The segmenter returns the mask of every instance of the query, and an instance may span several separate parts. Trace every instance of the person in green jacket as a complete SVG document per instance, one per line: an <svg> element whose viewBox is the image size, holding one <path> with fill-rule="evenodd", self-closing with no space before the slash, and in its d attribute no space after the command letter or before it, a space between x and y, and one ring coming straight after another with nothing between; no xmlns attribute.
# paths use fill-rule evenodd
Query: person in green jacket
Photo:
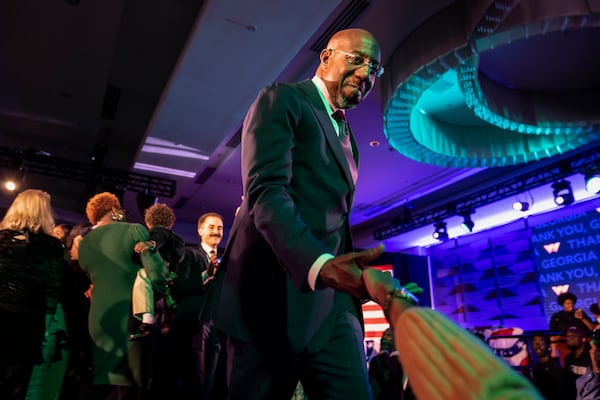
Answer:
<svg viewBox="0 0 600 400"><path fill-rule="evenodd" d="M118 398L137 399L147 398L149 390L149 378L152 366L152 337L147 341L132 342L128 340L128 333L136 323L132 313L131 302L132 287L138 271L142 265L156 290L164 289L165 263L157 252L147 251L139 253L134 252L134 244L149 239L149 231L141 224L124 222L124 214L119 199L113 193L103 192L92 197L87 203L86 214L93 228L79 243L79 261L82 269L89 274L92 285L89 319L89 328L92 344L93 384L87 399L103 399L114 393Z"/></svg>

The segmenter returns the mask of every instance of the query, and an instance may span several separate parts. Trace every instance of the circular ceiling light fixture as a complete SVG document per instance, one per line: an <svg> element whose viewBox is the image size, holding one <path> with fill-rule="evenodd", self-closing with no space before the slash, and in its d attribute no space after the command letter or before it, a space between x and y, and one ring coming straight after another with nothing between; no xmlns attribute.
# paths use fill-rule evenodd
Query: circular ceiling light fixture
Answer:
<svg viewBox="0 0 600 400"><path fill-rule="evenodd" d="M470 10L448 10L420 27L418 31L399 47L382 79L383 89L389 98L384 111L384 132L392 147L409 158L430 164L458 168L490 167L516 165L558 155L600 139L600 115L594 107L600 81L600 42L580 39L597 36L600 32L600 15L592 13L587 7L557 2L548 7L537 8L526 2L513 1L500 8L492 1ZM572 51L578 57L562 57L551 51L545 62L553 64L550 73L545 63L536 63L537 70L524 70L534 59L535 54L528 54L539 47L545 42L544 50L559 47L565 52ZM440 98L457 91L462 97L463 105L456 103L449 110L425 108L426 97ZM471 33L463 34L470 28L451 18L457 13L466 21L474 21ZM467 115L465 123L455 123L456 115ZM496 67L497 61L504 59L506 64ZM588 43L595 47L585 49ZM427 55L423 48L431 49Z"/></svg>

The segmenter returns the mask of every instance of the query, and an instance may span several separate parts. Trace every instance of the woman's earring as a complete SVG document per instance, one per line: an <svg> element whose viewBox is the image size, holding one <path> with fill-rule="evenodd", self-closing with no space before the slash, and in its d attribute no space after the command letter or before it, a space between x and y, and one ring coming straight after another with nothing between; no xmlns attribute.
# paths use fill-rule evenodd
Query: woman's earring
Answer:
<svg viewBox="0 0 600 400"><path fill-rule="evenodd" d="M124 220L125 215L123 211L118 209L112 208L111 213L111 218L115 221L119 222Z"/></svg>

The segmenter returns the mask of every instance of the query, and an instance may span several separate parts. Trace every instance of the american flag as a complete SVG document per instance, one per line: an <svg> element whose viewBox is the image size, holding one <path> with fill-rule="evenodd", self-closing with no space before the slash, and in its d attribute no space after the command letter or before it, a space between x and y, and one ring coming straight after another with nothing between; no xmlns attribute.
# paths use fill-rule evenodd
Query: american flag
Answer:
<svg viewBox="0 0 600 400"><path fill-rule="evenodd" d="M362 305L365 327L365 350L367 347L367 341L373 341L374 347L377 352L379 352L379 343L383 333L389 326L382 309L379 305L372 301L368 301ZM393 269L392 264L384 265L369 267L372 268L387 272L392 273Z"/></svg>

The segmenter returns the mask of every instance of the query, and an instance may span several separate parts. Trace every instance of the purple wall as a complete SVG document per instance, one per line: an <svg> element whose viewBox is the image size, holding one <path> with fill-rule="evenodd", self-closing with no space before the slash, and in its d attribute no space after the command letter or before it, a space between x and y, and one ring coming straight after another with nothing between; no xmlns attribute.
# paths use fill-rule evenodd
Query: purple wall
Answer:
<svg viewBox="0 0 600 400"><path fill-rule="evenodd" d="M589 314L589 306L600 294L600 211L596 209L600 204L600 199L596 198L584 203L576 204L483 232L450 240L430 248L431 286L433 306L466 328L499 327L519 327L525 330L546 330L551 313L558 311L555 294L552 288L567 284L580 300L576 303Z"/></svg>

